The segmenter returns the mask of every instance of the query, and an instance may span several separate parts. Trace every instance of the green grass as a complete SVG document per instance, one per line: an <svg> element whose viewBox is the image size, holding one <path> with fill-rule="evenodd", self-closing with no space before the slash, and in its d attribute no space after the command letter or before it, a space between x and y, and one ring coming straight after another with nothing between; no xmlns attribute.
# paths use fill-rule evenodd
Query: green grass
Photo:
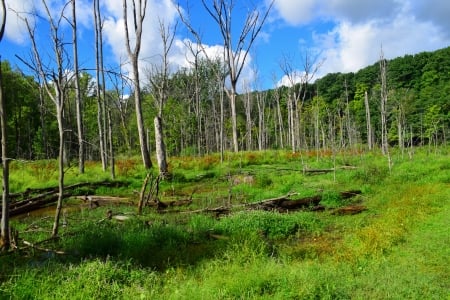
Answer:
<svg viewBox="0 0 450 300"><path fill-rule="evenodd" d="M322 203L327 209L323 212L302 211L283 214L275 212L235 209L232 214L218 218L208 214L176 213L156 214L152 208L146 208L142 216L135 216L136 208L107 206L93 210L69 211L67 227L61 229L60 239L42 244L43 248L65 251L64 255L49 251L26 249L13 254L0 256L0 299L319 299L450 299L449 233L450 223L450 165L447 148L441 148L437 155L427 153L426 149L417 149L412 160L393 151L394 167L389 172L386 159L377 153L357 154L343 153L337 159L338 165L353 165L356 169L309 176L302 173L301 159L311 168L332 168L332 158L326 153L318 159L314 153L304 153L300 156L280 151L228 153L222 165L219 156L171 159L172 179L161 184L162 195L189 195L196 190L190 210L222 206L231 192L233 204L253 202L294 192L300 197L323 193ZM137 159L122 159L119 179L130 181L130 187L117 190L97 189L97 193L133 196L133 189L139 190L146 172L140 168ZM37 242L46 239L50 233L52 218L28 218L14 219L12 225L20 231L20 237L28 241ZM16 187L39 187L41 180L52 180L54 174L38 174L31 162L12 169L12 184ZM68 172L68 183L91 178L107 179L106 175L94 164L87 167L87 176ZM357 215L341 216L332 214L333 209L355 203L366 206L367 210ZM132 218L123 222L103 220L107 209L128 214ZM358 188L364 193L354 199L342 200L338 192ZM41 167L50 168L52 162L36 162ZM242 182L243 176L253 176L251 182ZM163 202L170 196L162 196Z"/></svg>

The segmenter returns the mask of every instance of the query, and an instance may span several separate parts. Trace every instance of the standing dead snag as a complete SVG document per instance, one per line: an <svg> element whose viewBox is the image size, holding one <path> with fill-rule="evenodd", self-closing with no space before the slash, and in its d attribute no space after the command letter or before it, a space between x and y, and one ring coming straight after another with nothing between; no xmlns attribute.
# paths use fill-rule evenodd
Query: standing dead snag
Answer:
<svg viewBox="0 0 450 300"><path fill-rule="evenodd" d="M5 106L5 101L3 93L1 64L0 60L0 115L1 137L2 161L3 168L2 187L2 205L0 239L0 250L6 250L10 247L9 226L9 163L7 155L7 134L6 130L7 128ZM2 13L2 17L0 27L0 43L2 39L4 34L6 20L6 9L5 0L2 0L1 3Z"/></svg>
<svg viewBox="0 0 450 300"><path fill-rule="evenodd" d="M203 7L217 25L221 36L223 40L223 55L230 83L230 89L225 88L225 91L230 101L233 143L233 150L238 153L238 138L236 105L237 85L251 48L262 28L274 3L274 0L269 2L266 10L261 14L257 8L248 10L246 17L240 30L238 39L233 38L232 28L235 24L233 17L233 10L236 6L234 0L217 0L211 1L201 0ZM202 44L200 35L192 26L182 13L180 7L177 7L183 22L194 36L200 48Z"/></svg>
<svg viewBox="0 0 450 300"><path fill-rule="evenodd" d="M46 12L46 20L49 24L50 36L50 40L54 57L52 63L48 64L43 61L44 56L37 45L36 29L31 27L27 18L22 18L27 28L31 43L32 53L31 61L27 62L19 57L18 58L34 71L42 84L48 96L55 105L59 137L58 170L59 175L58 182L59 186L58 199L52 233L53 238L57 236L64 192L64 173L65 153L64 149L65 139L64 116L64 110L67 88L71 78L67 78L66 69L66 65L69 59L65 48L67 44L64 40L64 34L61 32L63 19L65 21L64 11L69 2L64 5L57 17L51 12L46 0L41 0Z"/></svg>
<svg viewBox="0 0 450 300"><path fill-rule="evenodd" d="M149 170L152 166L149 150L147 146L146 135L143 118L142 107L142 97L140 88L139 69L138 63L141 46L141 41L143 26L142 27L145 16L147 3L147 0L132 0L132 16L134 22L132 28L134 29L135 39L135 44L132 50L131 44L132 38L131 40L128 23L128 7L127 0L123 0L123 13L126 42L126 47L132 67L134 88L135 104L136 115L140 146L144 167Z"/></svg>

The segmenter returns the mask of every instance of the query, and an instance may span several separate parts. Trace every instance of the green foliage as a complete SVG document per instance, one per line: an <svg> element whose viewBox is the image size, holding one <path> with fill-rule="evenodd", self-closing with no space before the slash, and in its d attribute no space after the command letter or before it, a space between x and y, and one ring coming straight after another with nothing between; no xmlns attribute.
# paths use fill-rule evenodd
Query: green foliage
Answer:
<svg viewBox="0 0 450 300"><path fill-rule="evenodd" d="M201 207L203 198L226 194L229 188L228 174L252 174L256 180L253 184L241 183L233 187L233 192L245 195L244 203L264 199L266 195L278 196L287 190L304 195L317 194L319 188L323 190L321 204L327 208L322 212L297 211L283 214L269 211L244 210L245 206L235 208L230 215L217 218L201 213L153 213L150 208L141 216L134 215L135 207L102 206L94 210L69 211L67 227L63 228L59 239L40 244L36 243L47 238L52 224L52 218L30 217L14 220L12 225L21 232L20 237L42 248L64 251L65 255L29 248L11 255L0 255L0 299L15 299L108 299L112 298L137 299L347 299L352 298L395 299L445 299L448 295L448 234L450 205L449 175L448 148L442 147L432 154L425 148L416 148L413 158L402 157L400 152L393 151L394 166L389 173L384 157L375 152L368 154L339 153L336 162L354 165L357 169L336 171L336 181L333 174L303 175L298 170L300 158L281 152L257 155L251 163L237 169L221 166L219 162L211 164L207 172L224 175L202 178L191 181L182 179L194 178L194 172L188 168L203 160L197 158L193 165L183 158L173 163L188 169L177 169L181 179L163 182L161 188L182 192L198 187L198 194L193 204ZM366 206L367 210L361 214L344 216L334 214L335 209L353 203ZM315 168L329 167L331 158L305 154L302 161ZM13 162L13 170L30 178L41 175L32 171L31 165ZM364 192L354 200L342 200L338 192L359 187ZM105 219L106 209L121 212L130 218L122 222ZM129 169L128 177L134 178L137 189L142 181L143 170L138 167ZM204 204L210 208L222 205L221 200ZM41 161L38 165L45 169L53 161ZM270 179L270 184L258 184L265 178ZM240 154L229 154L230 162ZM68 180L73 180L76 174L68 173ZM271 159L278 164L265 165Z"/></svg>
<svg viewBox="0 0 450 300"><path fill-rule="evenodd" d="M252 211L233 214L232 216L221 219L219 223L214 228L216 231L226 235L234 235L244 237L256 233L269 238L286 238L297 233L306 231L309 232L320 231L321 227L320 221L314 214L308 213L300 213L293 216L284 214L279 214L271 212L259 211Z"/></svg>

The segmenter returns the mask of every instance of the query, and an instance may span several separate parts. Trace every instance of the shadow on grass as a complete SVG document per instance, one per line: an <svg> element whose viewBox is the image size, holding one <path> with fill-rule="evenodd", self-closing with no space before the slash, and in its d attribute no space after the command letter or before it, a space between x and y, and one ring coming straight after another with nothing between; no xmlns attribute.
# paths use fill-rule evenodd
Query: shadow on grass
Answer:
<svg viewBox="0 0 450 300"><path fill-rule="evenodd" d="M100 224L87 224L81 234L68 238L62 242L65 251L71 254L70 260L82 260L94 258L110 258L118 260L129 261L136 265L162 271L170 267L194 265L205 259L214 257L221 247L220 241L210 240L206 231L188 232L185 227L160 223L149 225L143 222L133 221L122 224L109 220ZM91 226L96 226L94 231Z"/></svg>

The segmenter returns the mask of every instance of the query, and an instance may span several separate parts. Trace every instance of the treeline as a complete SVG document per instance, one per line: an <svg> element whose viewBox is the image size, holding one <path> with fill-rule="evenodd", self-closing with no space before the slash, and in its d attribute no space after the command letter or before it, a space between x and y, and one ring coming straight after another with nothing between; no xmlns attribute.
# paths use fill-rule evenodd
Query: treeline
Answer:
<svg viewBox="0 0 450 300"><path fill-rule="evenodd" d="M239 150L290 149L295 151L313 149L338 149L352 147L380 147L382 138L380 105L382 92L380 66L378 62L355 73L337 73L329 74L311 83L306 80L291 87L279 87L271 90L240 92L236 103ZM200 155L233 149L230 103L223 86L223 66L218 62L204 60L199 62L194 69L183 69L159 81L156 75L143 86L143 111L149 149L155 149L153 118L160 114L164 125L164 141L169 155ZM391 146L402 147L427 144L434 145L446 143L449 132L450 110L450 48L401 57L386 61L387 115L386 121L388 141ZM8 153L15 158L28 159L54 158L58 156L58 127L54 105L34 77L24 75L20 70L12 69L8 62L2 62L2 70L8 129ZM105 95L105 110L111 117L112 144L116 154L139 154L139 142L135 117L134 97L124 97L128 82L116 75L107 87ZM100 159L98 106L96 95L95 80L91 74L83 72L80 77L80 88L84 129L85 154L87 161ZM67 161L77 159L78 145L74 86L65 90L64 125L66 134L65 149ZM164 103L160 103L156 96L161 83L166 84Z"/></svg>

